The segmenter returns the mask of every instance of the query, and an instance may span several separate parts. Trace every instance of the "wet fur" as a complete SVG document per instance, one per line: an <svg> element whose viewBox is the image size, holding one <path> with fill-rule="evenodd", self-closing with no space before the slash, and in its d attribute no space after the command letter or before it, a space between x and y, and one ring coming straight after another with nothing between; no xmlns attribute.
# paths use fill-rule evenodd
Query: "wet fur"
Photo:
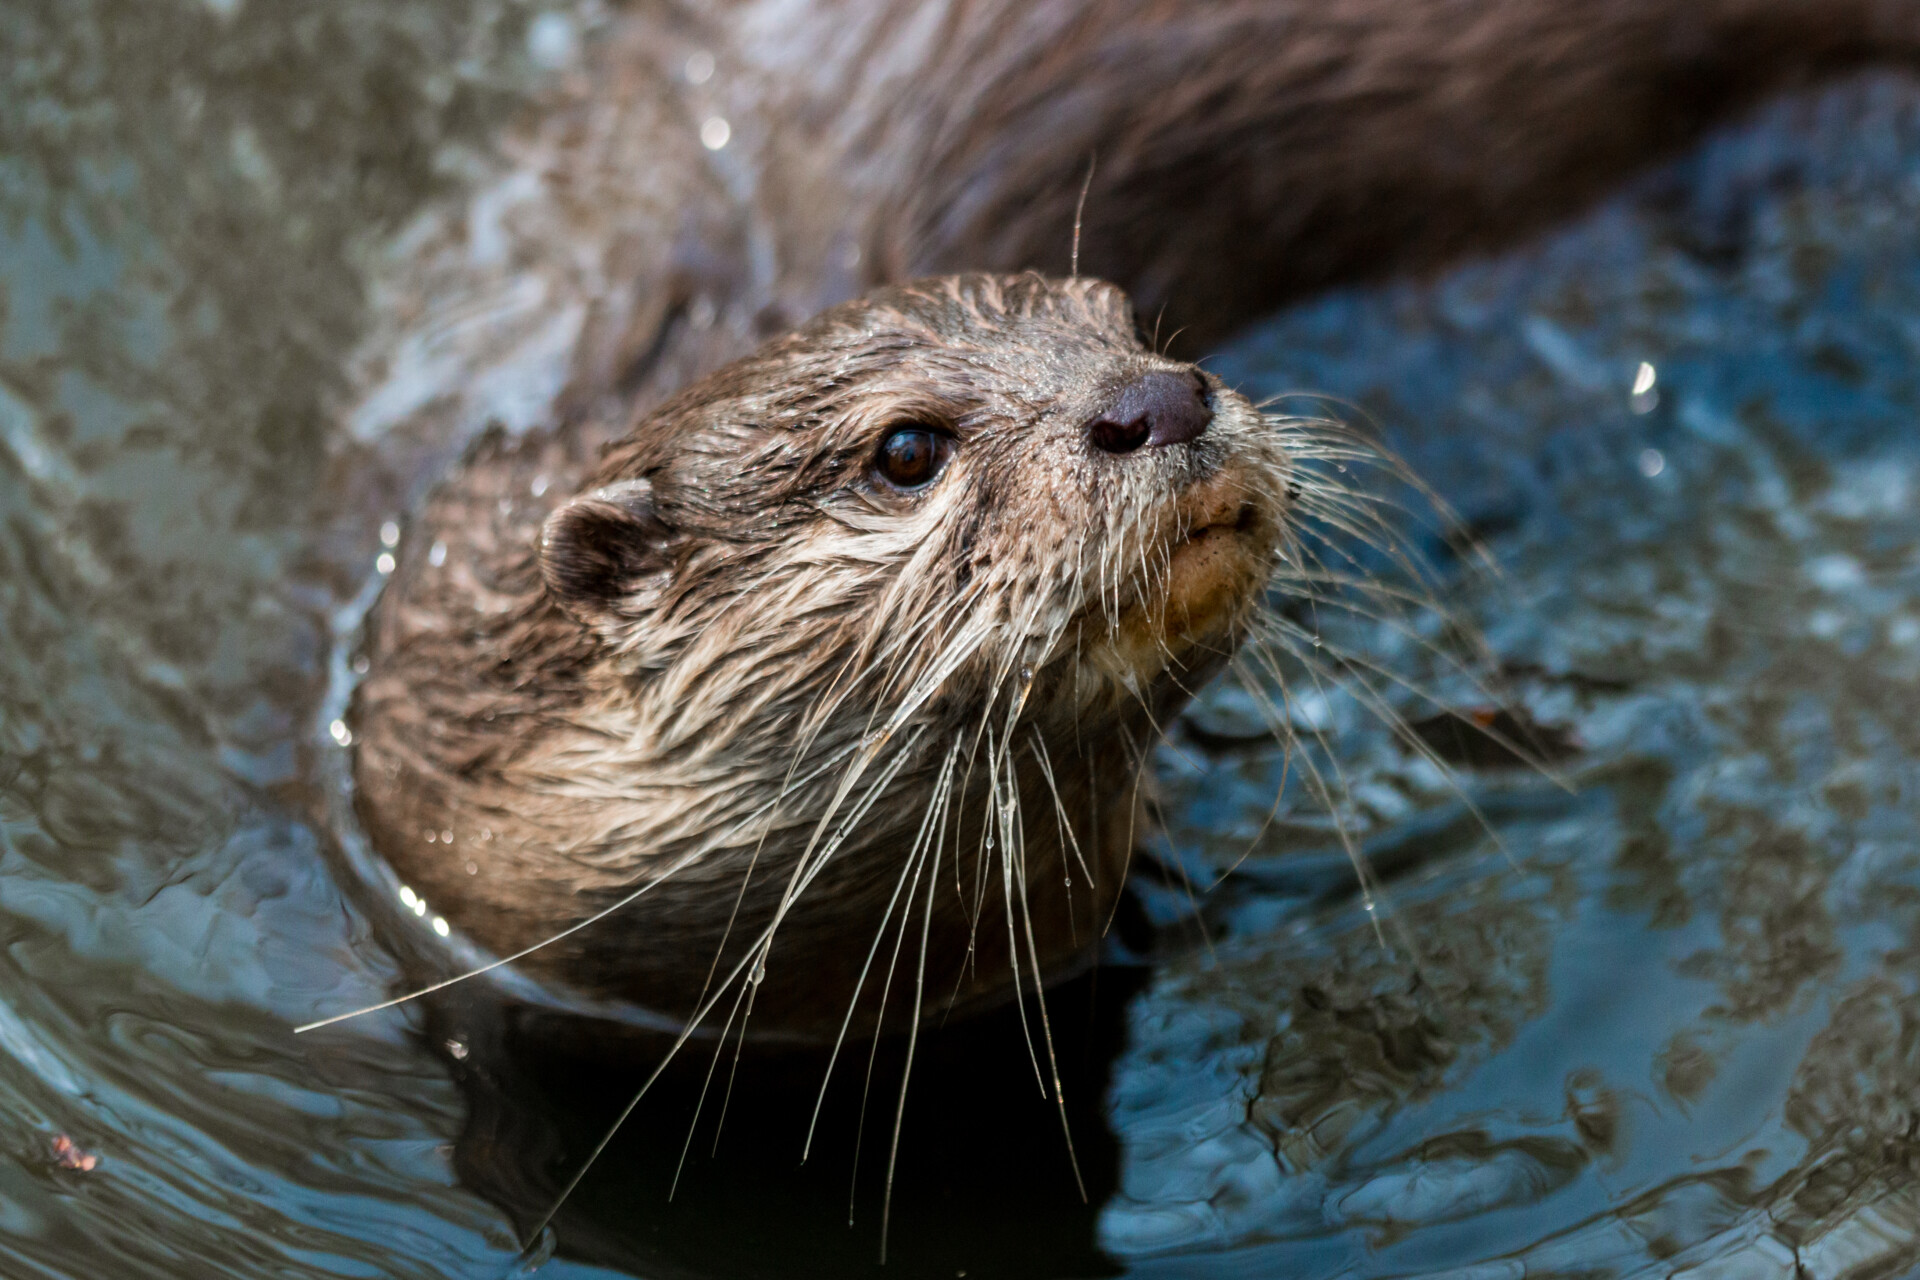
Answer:
<svg viewBox="0 0 1920 1280"><path fill-rule="evenodd" d="M1193 371L1142 347L1126 297L1100 281L968 276L933 279L835 309L644 416L585 473L560 441L489 442L427 506L377 615L372 669L354 706L359 809L379 848L435 909L500 953L523 950L662 876L645 903L532 957L534 966L575 988L688 1017L716 971L727 976L778 919L753 1012L756 1031L824 1038L842 1025L873 939L905 918L895 902L917 833L935 812L953 886L922 886L941 1007L1007 997L1016 952L1030 989L1073 971L1105 929L1137 830L1138 771L1158 728L1242 636L1279 539L1289 469L1279 437L1237 395L1210 383L1215 421L1194 443L1114 457L1089 445L1084 428L1129 380L1155 369ZM613 568L624 589L580 601L564 589L574 570L541 565L541 526L565 496L643 491L657 561ZM869 474L880 437L901 421L938 424L958 441L950 468L925 494L901 494ZM1169 556L1187 545L1188 581L1224 572L1228 586L1203 617L1167 617ZM1221 518L1242 525L1206 534L1234 547L1194 544L1188 535ZM591 549L621 535L593 528ZM803 864L819 874L798 893Z"/></svg>

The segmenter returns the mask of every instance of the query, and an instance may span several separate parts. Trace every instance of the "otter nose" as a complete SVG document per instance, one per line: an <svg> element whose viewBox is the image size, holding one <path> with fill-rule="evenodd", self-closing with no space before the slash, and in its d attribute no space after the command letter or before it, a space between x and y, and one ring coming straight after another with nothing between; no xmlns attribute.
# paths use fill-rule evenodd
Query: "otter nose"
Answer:
<svg viewBox="0 0 1920 1280"><path fill-rule="evenodd" d="M1213 413L1198 377L1158 371L1143 375L1123 388L1109 408L1087 426L1089 440L1099 449L1115 455L1128 454L1144 446L1157 447L1187 442L1199 437L1211 422Z"/></svg>

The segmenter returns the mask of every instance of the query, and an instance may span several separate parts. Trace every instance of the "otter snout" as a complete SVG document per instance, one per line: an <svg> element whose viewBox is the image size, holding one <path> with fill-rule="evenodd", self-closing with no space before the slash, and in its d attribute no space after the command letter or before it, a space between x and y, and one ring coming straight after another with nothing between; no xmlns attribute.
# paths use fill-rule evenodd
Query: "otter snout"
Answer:
<svg viewBox="0 0 1920 1280"><path fill-rule="evenodd" d="M1195 375L1156 371L1141 376L1122 389L1111 405L1087 426L1088 439L1096 447L1109 454L1124 455L1145 447L1160 447L1192 441L1204 433L1214 417L1203 385Z"/></svg>

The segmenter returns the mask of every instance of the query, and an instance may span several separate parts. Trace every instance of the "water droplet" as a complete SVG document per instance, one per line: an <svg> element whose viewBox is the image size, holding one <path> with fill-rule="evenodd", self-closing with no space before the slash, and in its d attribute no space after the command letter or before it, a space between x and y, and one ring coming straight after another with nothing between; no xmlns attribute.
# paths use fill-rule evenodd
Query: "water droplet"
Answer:
<svg viewBox="0 0 1920 1280"><path fill-rule="evenodd" d="M1020 678L1023 684L1030 684L1034 678L1034 669L1029 665L1023 665L1020 670Z"/></svg>
<svg viewBox="0 0 1920 1280"><path fill-rule="evenodd" d="M535 477L530 486L530 491L533 497L542 497L547 490L550 482L548 476L542 474Z"/></svg>
<svg viewBox="0 0 1920 1280"><path fill-rule="evenodd" d="M441 841L446 844L451 845L454 838L451 830L443 830L441 833Z"/></svg>
<svg viewBox="0 0 1920 1280"><path fill-rule="evenodd" d="M399 890L399 897L401 901L408 909L412 909L418 898L410 886L402 885Z"/></svg>
<svg viewBox="0 0 1920 1280"><path fill-rule="evenodd" d="M477 864L469 859L464 865L465 873L470 876L477 875L478 871Z"/></svg>
<svg viewBox="0 0 1920 1280"><path fill-rule="evenodd" d="M459 1040L447 1040L445 1044L445 1048L449 1055L458 1061L464 1061L469 1053L468 1046Z"/></svg>
<svg viewBox="0 0 1920 1280"><path fill-rule="evenodd" d="M392 548L397 546L400 536L400 528L396 521L388 520L381 525L379 533L380 541L385 547Z"/></svg>
<svg viewBox="0 0 1920 1280"><path fill-rule="evenodd" d="M1640 396L1652 390L1656 384L1657 374L1655 367L1649 362L1641 361L1638 366L1631 391L1632 396Z"/></svg>
<svg viewBox="0 0 1920 1280"><path fill-rule="evenodd" d="M365 655L359 655L352 661L351 668L355 675L365 675L370 669L370 659Z"/></svg>
<svg viewBox="0 0 1920 1280"><path fill-rule="evenodd" d="M699 136L702 143L709 151L719 151L727 145L731 136L731 126L725 118L718 116L711 116L700 125Z"/></svg>
<svg viewBox="0 0 1920 1280"><path fill-rule="evenodd" d="M1664 470L1666 465L1663 454L1659 450L1648 448L1640 452L1637 461L1638 470L1649 479L1659 476Z"/></svg>
<svg viewBox="0 0 1920 1280"><path fill-rule="evenodd" d="M715 59L711 53L703 50L690 54L684 65L684 74L688 83L695 85L705 84L713 76L715 69Z"/></svg>
<svg viewBox="0 0 1920 1280"><path fill-rule="evenodd" d="M431 547L429 555L429 563L434 567L441 567L445 563L447 556L447 548L444 541L436 541Z"/></svg>
<svg viewBox="0 0 1920 1280"><path fill-rule="evenodd" d="M435 916L430 924L436 935L444 938L450 936L450 925L443 917Z"/></svg>
<svg viewBox="0 0 1920 1280"><path fill-rule="evenodd" d="M396 562L393 555L383 551L376 559L376 571L382 575L389 575L395 570Z"/></svg>
<svg viewBox="0 0 1920 1280"><path fill-rule="evenodd" d="M764 981L766 973L764 957L756 961L749 971L748 976L749 983L757 987Z"/></svg>
<svg viewBox="0 0 1920 1280"><path fill-rule="evenodd" d="M352 744L352 734L342 720L334 719L329 726L329 733L339 746L345 747Z"/></svg>

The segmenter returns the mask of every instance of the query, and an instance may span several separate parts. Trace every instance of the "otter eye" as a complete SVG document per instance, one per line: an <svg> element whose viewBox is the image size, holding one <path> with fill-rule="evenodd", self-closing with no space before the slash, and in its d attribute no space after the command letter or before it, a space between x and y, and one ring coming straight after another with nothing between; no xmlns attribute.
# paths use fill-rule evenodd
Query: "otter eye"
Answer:
<svg viewBox="0 0 1920 1280"><path fill-rule="evenodd" d="M904 489L917 489L929 484L939 474L952 450L951 439L944 434L928 427L915 425L895 428L882 440L875 465L877 473L894 486Z"/></svg>

